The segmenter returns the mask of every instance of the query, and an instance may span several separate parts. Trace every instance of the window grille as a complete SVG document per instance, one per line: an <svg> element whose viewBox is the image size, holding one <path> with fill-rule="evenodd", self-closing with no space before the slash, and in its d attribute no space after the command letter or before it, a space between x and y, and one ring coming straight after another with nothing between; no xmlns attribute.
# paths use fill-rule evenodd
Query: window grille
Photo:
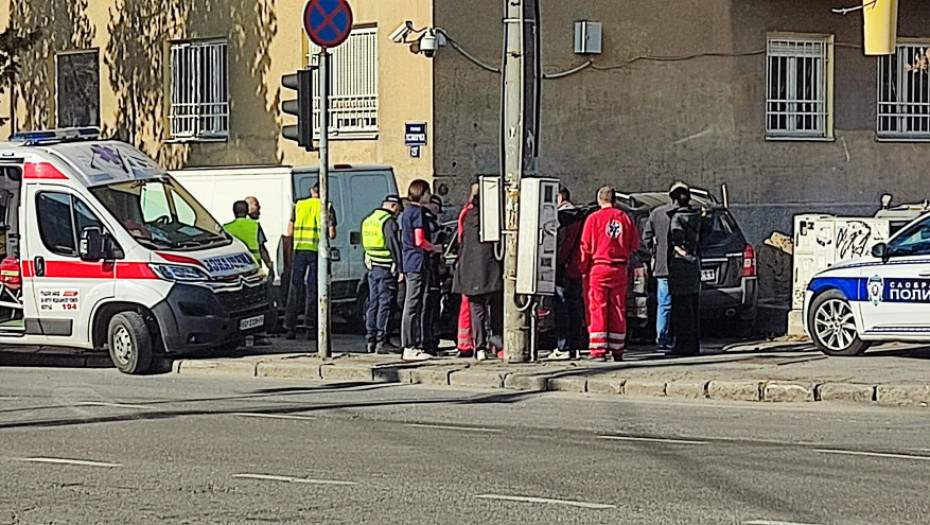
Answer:
<svg viewBox="0 0 930 525"><path fill-rule="evenodd" d="M930 82L927 71L909 71L907 66L916 64L920 56L924 55L930 46L930 41L922 42L898 43L895 54L881 56L878 61L877 134L878 138L912 140L930 140Z"/></svg>
<svg viewBox="0 0 930 525"><path fill-rule="evenodd" d="M775 138L824 138L829 136L828 123L828 55L831 37L807 37L803 38L769 37L767 43L766 137Z"/></svg>
<svg viewBox="0 0 930 525"><path fill-rule="evenodd" d="M191 41L172 44L170 49L171 91L169 118L171 137L177 139L191 138L196 139L208 139L227 138L229 129L228 76L227 63L227 41Z"/></svg>
<svg viewBox="0 0 930 525"><path fill-rule="evenodd" d="M330 50L331 77L330 84L329 132L331 136L350 135L370 135L378 132L378 92L377 27L354 28L345 42L339 46ZM313 73L314 89L313 119L315 139L319 137L319 99L317 70ZM311 42L309 60L314 64L320 48Z"/></svg>

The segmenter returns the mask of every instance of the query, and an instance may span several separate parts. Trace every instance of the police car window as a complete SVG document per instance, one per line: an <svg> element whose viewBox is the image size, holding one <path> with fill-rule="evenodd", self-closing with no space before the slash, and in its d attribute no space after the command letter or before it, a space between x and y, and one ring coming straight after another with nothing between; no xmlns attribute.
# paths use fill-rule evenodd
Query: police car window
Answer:
<svg viewBox="0 0 930 525"><path fill-rule="evenodd" d="M926 255L930 254L930 218L911 227L890 243L890 254L893 256L916 255Z"/></svg>
<svg viewBox="0 0 930 525"><path fill-rule="evenodd" d="M43 192L36 196L36 208L37 216L42 219L38 221L41 240L47 249L53 253L68 256L77 256L76 241L72 213L70 195L61 193Z"/></svg>

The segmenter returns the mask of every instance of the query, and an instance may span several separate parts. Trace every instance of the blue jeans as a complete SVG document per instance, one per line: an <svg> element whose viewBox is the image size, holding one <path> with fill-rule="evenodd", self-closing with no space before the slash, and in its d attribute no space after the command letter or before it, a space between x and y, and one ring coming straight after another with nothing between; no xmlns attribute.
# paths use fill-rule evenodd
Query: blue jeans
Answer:
<svg viewBox="0 0 930 525"><path fill-rule="evenodd" d="M564 351L581 349L586 347L580 332L585 323L584 318L585 308L583 300L583 288L581 280L565 279L562 283L556 286L555 306L557 339L558 349Z"/></svg>
<svg viewBox="0 0 930 525"><path fill-rule="evenodd" d="M388 332L388 326L397 286L396 278L388 268L373 265L368 274L369 296L369 301L366 316L366 340L370 343L382 343L387 340Z"/></svg>
<svg viewBox="0 0 930 525"><path fill-rule="evenodd" d="M305 317L305 325L311 327L316 326L316 314L318 310L317 297L318 251L295 251L291 271L291 280L286 304L285 323L288 330L296 329L299 311L303 309Z"/></svg>
<svg viewBox="0 0 930 525"><path fill-rule="evenodd" d="M656 322L657 344L660 346L668 346L671 342L669 335L670 329L671 305L671 297L669 290L668 278L657 278L657 309Z"/></svg>

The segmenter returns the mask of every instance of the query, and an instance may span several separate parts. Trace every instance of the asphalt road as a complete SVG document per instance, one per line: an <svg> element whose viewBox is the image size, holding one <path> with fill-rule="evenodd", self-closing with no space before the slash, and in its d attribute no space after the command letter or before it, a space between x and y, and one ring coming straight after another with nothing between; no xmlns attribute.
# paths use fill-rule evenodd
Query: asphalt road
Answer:
<svg viewBox="0 0 930 525"><path fill-rule="evenodd" d="M0 378L0 523L470 523L757 524L865 524L930 522L930 419L928 410L877 407L639 402L549 393L483 392L401 386L327 384L257 379L234 381L167 376L127 377L112 370L4 368Z"/></svg>

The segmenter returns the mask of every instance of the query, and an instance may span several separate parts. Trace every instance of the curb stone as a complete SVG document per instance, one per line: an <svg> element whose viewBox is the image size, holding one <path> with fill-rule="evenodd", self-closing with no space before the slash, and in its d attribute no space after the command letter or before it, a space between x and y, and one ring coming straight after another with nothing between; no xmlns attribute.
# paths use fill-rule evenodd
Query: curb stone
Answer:
<svg viewBox="0 0 930 525"><path fill-rule="evenodd" d="M505 376L503 388L511 390L542 391L546 391L548 386L548 376L544 374L520 373L512 373Z"/></svg>
<svg viewBox="0 0 930 525"><path fill-rule="evenodd" d="M373 382L374 378L371 366L357 365L338 366L327 363L319 367L320 376L323 380L332 381L361 382Z"/></svg>
<svg viewBox="0 0 930 525"><path fill-rule="evenodd" d="M817 392L817 399L820 401L835 401L844 402L871 403L875 398L876 386L841 383L826 383L819 386Z"/></svg>
<svg viewBox="0 0 930 525"><path fill-rule="evenodd" d="M484 370L472 368L468 368L451 372L448 377L449 385L453 386L473 388L491 388L493 389L504 388L505 378L510 373L499 370Z"/></svg>
<svg viewBox="0 0 930 525"><path fill-rule="evenodd" d="M283 362L262 362L258 364L256 373L258 377L278 378L289 379L322 379L319 363Z"/></svg>
<svg viewBox="0 0 930 525"><path fill-rule="evenodd" d="M764 386L762 394L762 400L768 402L815 402L814 394L815 388L813 384L791 383L769 382Z"/></svg>
<svg viewBox="0 0 930 525"><path fill-rule="evenodd" d="M930 403L930 386L926 385L879 385L876 389L876 399L879 404L888 405L918 405Z"/></svg>
<svg viewBox="0 0 930 525"><path fill-rule="evenodd" d="M623 394L628 396L651 397L666 397L666 389L667 385L665 381L658 380L628 379L623 386Z"/></svg>
<svg viewBox="0 0 930 525"><path fill-rule="evenodd" d="M586 393L587 379L583 377L571 376L563 376L561 377L550 377L547 382L547 386L548 390L554 391L580 393Z"/></svg>
<svg viewBox="0 0 930 525"><path fill-rule="evenodd" d="M620 378L600 378L598 379L589 379L587 382L587 392L591 394L602 395L622 395L624 386L628 379Z"/></svg>
<svg viewBox="0 0 930 525"><path fill-rule="evenodd" d="M709 399L734 401L760 401L761 397L760 390L761 382L757 381L719 381L715 380L709 382L707 386L707 396Z"/></svg>
<svg viewBox="0 0 930 525"><path fill-rule="evenodd" d="M206 376L243 377L255 377L257 368L258 362L254 361L241 361L237 360L223 361L208 360L210 361L186 360L177 363L177 373L184 374Z"/></svg>
<svg viewBox="0 0 930 525"><path fill-rule="evenodd" d="M703 399L707 397L707 386L710 381L704 380L679 380L668 382L666 386L666 394L668 397L692 399Z"/></svg>

